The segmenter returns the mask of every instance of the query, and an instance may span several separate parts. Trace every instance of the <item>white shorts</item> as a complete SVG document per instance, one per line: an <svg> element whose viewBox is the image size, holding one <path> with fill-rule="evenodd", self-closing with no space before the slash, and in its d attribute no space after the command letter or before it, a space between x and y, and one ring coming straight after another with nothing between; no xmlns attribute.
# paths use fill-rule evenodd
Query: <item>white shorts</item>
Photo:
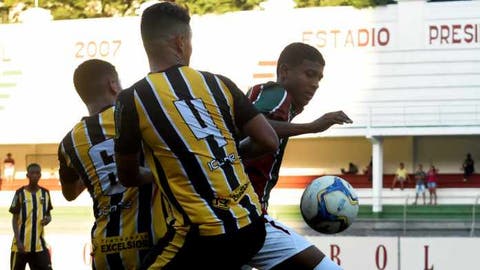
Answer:
<svg viewBox="0 0 480 270"><path fill-rule="evenodd" d="M416 191L417 195L419 193L424 193L425 191L425 185L423 184L416 184Z"/></svg>
<svg viewBox="0 0 480 270"><path fill-rule="evenodd" d="M287 259L299 253L305 249L313 245L307 239L300 235L290 228L266 215L265 214L266 224L265 222L266 230L266 236L264 244L260 251L253 257L249 264L252 267L260 269L270 269ZM241 268L243 269L249 269L248 268Z"/></svg>

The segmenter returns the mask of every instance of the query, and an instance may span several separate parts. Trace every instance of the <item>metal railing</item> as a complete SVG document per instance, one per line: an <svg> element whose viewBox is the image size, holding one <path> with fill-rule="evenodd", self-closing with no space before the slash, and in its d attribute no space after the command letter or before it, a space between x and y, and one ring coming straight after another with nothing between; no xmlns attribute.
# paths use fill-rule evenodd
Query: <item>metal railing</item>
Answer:
<svg viewBox="0 0 480 270"><path fill-rule="evenodd" d="M479 202L480 198L480 194L478 195L477 195L475 199L475 203L473 204L472 211L472 221L470 235L472 237L474 236L476 221L476 206Z"/></svg>
<svg viewBox="0 0 480 270"><path fill-rule="evenodd" d="M469 232L469 236L474 237L479 223L477 220L478 216L477 211L479 211L477 205L480 204L480 193L474 196L470 195L455 196L453 195L439 197L439 201L438 205L443 205L464 207L463 211L471 205L471 211L469 215L468 212L463 212L464 217L448 218L441 218L440 220L448 222L461 222L461 224L470 224L468 225L461 225L461 230ZM382 206L393 205L397 205L398 208L401 208L401 213L398 217L402 220L397 219L398 224L402 227L397 227L405 237L407 234L409 222L416 221L420 221L411 217L411 214L413 214L411 206L422 207L422 205L413 203L412 200L416 197L409 194L404 195L382 196ZM364 205L373 203L374 199L372 196L360 196L359 201ZM446 214L439 211L434 220L439 220L438 217ZM431 220L427 217L421 221L427 221ZM428 202L428 193L427 196L427 206Z"/></svg>

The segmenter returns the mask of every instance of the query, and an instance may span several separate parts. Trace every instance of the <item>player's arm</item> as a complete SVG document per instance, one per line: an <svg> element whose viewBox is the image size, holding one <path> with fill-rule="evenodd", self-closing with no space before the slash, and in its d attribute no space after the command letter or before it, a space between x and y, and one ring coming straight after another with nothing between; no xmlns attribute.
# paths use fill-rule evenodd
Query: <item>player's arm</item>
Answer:
<svg viewBox="0 0 480 270"><path fill-rule="evenodd" d="M59 176L62 189L62 193L66 200L71 201L77 198L83 191L86 188L82 180L74 169L68 166L64 154L62 150L62 145L60 145L58 152L58 157L60 165L59 166Z"/></svg>
<svg viewBox="0 0 480 270"><path fill-rule="evenodd" d="M278 138L275 132L271 126L262 114L258 114L250 120L244 125L242 129L242 133L248 136L240 142L239 150L239 154L243 157L250 158L258 157L263 155L267 153L275 151L279 147L279 143Z"/></svg>
<svg viewBox="0 0 480 270"><path fill-rule="evenodd" d="M86 188L84 184L82 179L78 176L75 170L69 167L60 167L59 172L61 185L62 189L62 193L66 200L69 201L75 200L83 191Z"/></svg>
<svg viewBox="0 0 480 270"><path fill-rule="evenodd" d="M333 125L338 124L340 125L354 123L343 111L336 111L334 112L330 112L325 114L313 121L309 123L291 123L287 121L279 121L271 119L268 120L276 132L279 138L283 138L305 134L312 133L317 133L325 131Z"/></svg>
<svg viewBox="0 0 480 270"><path fill-rule="evenodd" d="M13 214L12 219L12 227L14 234L14 236L16 240L17 248L19 252L25 252L24 246L23 243L20 238L19 229L18 227L19 221L20 218L18 212L17 214Z"/></svg>
<svg viewBox="0 0 480 270"><path fill-rule="evenodd" d="M139 156L141 149L141 136L138 123L138 117L134 102L133 89L121 91L117 99L117 103L115 107L115 123L116 127L115 146L115 156L118 178L121 184L126 187L139 186L144 184L153 182L154 177L150 170L144 167L140 167Z"/></svg>
<svg viewBox="0 0 480 270"><path fill-rule="evenodd" d="M243 157L247 157L249 158L261 156L261 155L275 151L279 146L279 141L275 132L264 116L258 112L258 111L251 103L245 95L232 81L225 77L220 76L221 80L226 84L234 99L235 122L243 136L248 136L240 142L239 149L239 154Z"/></svg>
<svg viewBox="0 0 480 270"><path fill-rule="evenodd" d="M52 218L50 213L53 208L51 201L51 197L49 191L47 191L47 195L48 199L47 205L46 212L41 222L42 225L45 226L49 224L51 222Z"/></svg>
<svg viewBox="0 0 480 270"><path fill-rule="evenodd" d="M12 229L16 240L17 246L19 252L24 252L24 248L23 243L20 238L19 230L19 226L21 201L19 192L17 191L15 194L10 207L9 212L12 213Z"/></svg>

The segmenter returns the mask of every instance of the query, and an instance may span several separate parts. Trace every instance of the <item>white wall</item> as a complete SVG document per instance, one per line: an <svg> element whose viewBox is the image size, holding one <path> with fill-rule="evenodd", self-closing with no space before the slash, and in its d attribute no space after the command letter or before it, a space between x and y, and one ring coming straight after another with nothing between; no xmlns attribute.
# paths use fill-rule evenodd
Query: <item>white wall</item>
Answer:
<svg viewBox="0 0 480 270"><path fill-rule="evenodd" d="M243 90L257 82L275 79L275 61L285 45L297 41L307 42L321 50L326 59L325 77L316 96L297 121L308 121L327 111L343 109L354 119L355 124L329 130L322 136L480 134L480 55L477 51L480 47L480 1L462 1L435 3L419 1L403 1L398 4L366 9L357 9L350 7L334 7L299 9L284 11L258 11L240 12L217 15L193 16L192 21L194 50L191 63L193 67L230 76ZM125 88L147 73L148 67L140 38L138 17L60 21L23 25L0 25L0 96L0 121L5 132L0 133L0 143L57 143L86 110L72 87L72 72L79 63L89 58L103 58L116 64Z"/></svg>
<svg viewBox="0 0 480 270"><path fill-rule="evenodd" d="M478 269L478 262L476 257L477 249L480 244L480 238L460 238L456 237L442 238L433 238L421 237L417 238L393 237L358 237L327 236L319 235L306 237L329 257L344 269L394 270L407 269ZM64 235L56 233L46 234L46 241L50 244L52 253L52 265L54 269L86 270L91 268L89 254L90 247L88 234L84 235ZM0 246L0 269L8 269L9 262L11 235L0 235L0 241L5 244Z"/></svg>

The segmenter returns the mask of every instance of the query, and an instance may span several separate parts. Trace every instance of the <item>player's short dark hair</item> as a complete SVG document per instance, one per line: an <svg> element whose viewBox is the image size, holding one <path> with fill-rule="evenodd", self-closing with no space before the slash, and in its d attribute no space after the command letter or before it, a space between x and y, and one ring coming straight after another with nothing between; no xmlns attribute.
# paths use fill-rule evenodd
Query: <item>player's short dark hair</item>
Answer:
<svg viewBox="0 0 480 270"><path fill-rule="evenodd" d="M78 66L74 72L73 79L74 85L77 92L82 100L86 103L92 100L99 95L103 88L108 87L104 84L108 81L103 80L104 76L112 76L118 79L118 74L114 66L109 62L97 59L91 59L85 61Z"/></svg>
<svg viewBox="0 0 480 270"><path fill-rule="evenodd" d="M33 168L37 168L41 170L41 166L37 163L31 163L27 166L26 171L27 169L27 173Z"/></svg>
<svg viewBox="0 0 480 270"><path fill-rule="evenodd" d="M163 38L167 38L174 34L185 33L190 30L190 16L187 9L180 6L174 3L168 2L161 2L153 5L144 10L141 19L141 34L144 45L149 46L151 42L163 37Z"/></svg>
<svg viewBox="0 0 480 270"><path fill-rule="evenodd" d="M288 45L284 48L279 57L277 63L277 73L279 67L283 64L293 67L297 66L302 64L304 60L314 61L324 66L325 65L325 61L321 53L314 47L304 43L299 42L295 42Z"/></svg>

